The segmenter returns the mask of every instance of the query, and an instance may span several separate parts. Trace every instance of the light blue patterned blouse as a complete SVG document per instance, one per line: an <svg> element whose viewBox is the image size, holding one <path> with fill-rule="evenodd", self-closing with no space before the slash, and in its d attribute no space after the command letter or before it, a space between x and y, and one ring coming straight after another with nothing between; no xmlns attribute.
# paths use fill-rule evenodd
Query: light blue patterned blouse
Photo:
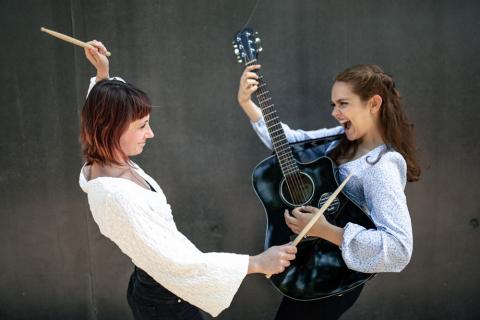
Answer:
<svg viewBox="0 0 480 320"><path fill-rule="evenodd" d="M384 145L380 145L362 157L340 165L337 169L336 175L341 182L352 171L353 175L343 191L354 201L366 211L376 226L377 230L368 230L358 224L348 223L344 229L344 236L340 247L344 261L350 269L366 273L389 272L399 272L410 262L413 246L411 222L404 192L406 181L406 163L401 154ZM331 129L322 129L311 131L293 130L287 125L282 123L288 142L296 142L319 138L344 132L343 127L339 126ZM270 138L263 117L252 125L255 131L266 146L272 150ZM332 150L336 143L336 141L326 146L326 152ZM377 163L373 164L368 163L375 161L382 151L385 152Z"/></svg>

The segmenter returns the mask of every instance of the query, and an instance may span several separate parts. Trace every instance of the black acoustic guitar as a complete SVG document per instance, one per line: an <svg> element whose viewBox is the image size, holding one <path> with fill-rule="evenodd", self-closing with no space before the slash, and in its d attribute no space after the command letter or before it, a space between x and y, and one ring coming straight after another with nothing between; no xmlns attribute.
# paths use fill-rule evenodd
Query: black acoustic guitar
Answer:
<svg viewBox="0 0 480 320"><path fill-rule="evenodd" d="M290 145L287 140L276 111L269 91L262 75L258 72L259 78L258 89L255 94L262 112L274 149L274 154L258 164L253 172L253 186L265 209L267 217L267 225L265 243L265 249L277 245L281 245L293 240L296 236L286 225L283 214L286 208L290 210L296 207L308 205L320 208L339 185L335 172L336 167L332 159L325 155L325 143L331 142L334 137ZM275 287L286 296L298 300L314 300L344 293L364 283L374 275L359 272L349 269L344 262L339 247L321 238L307 237L299 243L297 257L285 271L270 278ZM349 222L361 225L368 229L374 229L375 225L364 211L342 192L324 213L328 221L336 226L343 227ZM238 33L234 39L233 46L238 61L248 66L257 63L258 52L262 50L259 46L260 40L252 30L248 28Z"/></svg>

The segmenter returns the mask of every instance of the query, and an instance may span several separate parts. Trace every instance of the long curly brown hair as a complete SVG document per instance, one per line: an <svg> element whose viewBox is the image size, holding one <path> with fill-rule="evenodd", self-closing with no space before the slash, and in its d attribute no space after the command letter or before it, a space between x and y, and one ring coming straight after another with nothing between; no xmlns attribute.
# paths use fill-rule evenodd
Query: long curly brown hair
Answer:
<svg viewBox="0 0 480 320"><path fill-rule="evenodd" d="M407 167L407 180L411 182L419 180L421 171L416 158L416 150L413 131L413 125L408 119L404 109L402 99L399 92L395 87L395 83L392 77L384 72L378 65L356 65L345 70L336 76L335 82L344 82L350 84L354 93L358 95L364 102L375 95L379 95L382 99L382 103L380 111L381 134L385 144L400 153L406 161ZM358 148L359 140L349 141L346 137L342 137L337 146L329 155L336 161L342 159L351 160L354 156Z"/></svg>

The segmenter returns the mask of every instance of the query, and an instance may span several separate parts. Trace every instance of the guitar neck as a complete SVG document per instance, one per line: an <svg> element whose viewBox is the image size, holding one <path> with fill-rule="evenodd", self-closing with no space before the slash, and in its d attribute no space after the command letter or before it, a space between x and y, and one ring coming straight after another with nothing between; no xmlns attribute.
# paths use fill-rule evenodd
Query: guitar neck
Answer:
<svg viewBox="0 0 480 320"><path fill-rule="evenodd" d="M255 93L258 104L260 108L272 142L273 148L279 161L284 176L294 173L297 173L299 170L295 160L294 160L291 148L288 142L284 131L274 106L274 104L269 90L262 74L257 71L259 85L257 90ZM256 59L246 63L247 66L252 65L257 63Z"/></svg>

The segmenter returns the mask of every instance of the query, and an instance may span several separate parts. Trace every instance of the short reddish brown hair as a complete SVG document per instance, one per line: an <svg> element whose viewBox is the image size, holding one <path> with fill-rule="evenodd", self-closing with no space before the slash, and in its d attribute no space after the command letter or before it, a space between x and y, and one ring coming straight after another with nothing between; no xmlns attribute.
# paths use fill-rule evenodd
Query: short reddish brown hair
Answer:
<svg viewBox="0 0 480 320"><path fill-rule="evenodd" d="M82 151L88 165L95 163L103 165L115 164L120 165L121 163L116 155L120 154L125 162L129 157L123 153L120 147L120 137L127 130L130 123L146 116L151 113L151 102L147 95L142 91L127 83L116 80L102 80L95 85L90 92L83 107L81 115L80 132L80 139L82 146Z"/></svg>

